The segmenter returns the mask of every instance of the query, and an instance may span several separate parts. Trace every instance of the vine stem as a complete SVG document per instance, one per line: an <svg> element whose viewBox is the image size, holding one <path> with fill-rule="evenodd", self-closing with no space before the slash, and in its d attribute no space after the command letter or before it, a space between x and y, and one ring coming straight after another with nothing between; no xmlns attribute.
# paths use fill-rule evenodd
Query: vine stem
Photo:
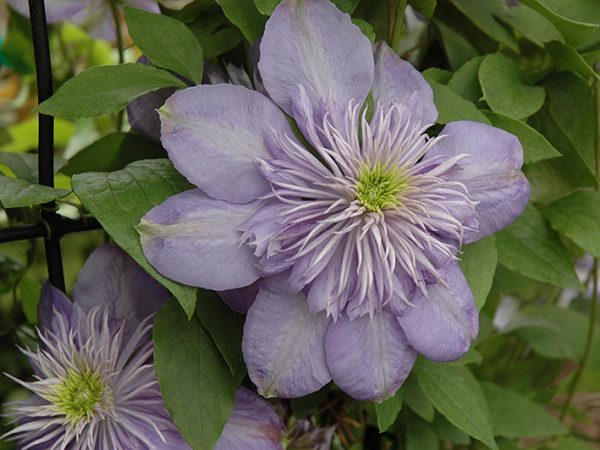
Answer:
<svg viewBox="0 0 600 450"><path fill-rule="evenodd" d="M394 52L398 53L400 44L400 40L402 33L405 12L408 0L399 0L396 4L396 0L390 0L388 3L388 12L390 16L389 25L390 23L390 34L389 38L391 47Z"/></svg>
<svg viewBox="0 0 600 450"><path fill-rule="evenodd" d="M598 268L599 270L599 259L594 257L592 272L593 285L592 288L592 301L587 338L583 357L580 365L571 384L567 398L562 408L560 418L563 422L579 385L582 375L586 368L590 357L594 341L598 312L598 291L600 286ZM594 84L596 107L596 118L598 125L596 139L595 169L597 181L600 177L600 80L595 77ZM599 186L596 186L596 191L600 190Z"/></svg>
<svg viewBox="0 0 600 450"><path fill-rule="evenodd" d="M122 30L120 17L118 9L116 0L110 0L109 2L115 26L116 40L118 52L119 64L123 64L125 62L124 55L124 47ZM117 124L117 131L121 131L123 124L123 120L124 116L123 109L117 113L116 126Z"/></svg>

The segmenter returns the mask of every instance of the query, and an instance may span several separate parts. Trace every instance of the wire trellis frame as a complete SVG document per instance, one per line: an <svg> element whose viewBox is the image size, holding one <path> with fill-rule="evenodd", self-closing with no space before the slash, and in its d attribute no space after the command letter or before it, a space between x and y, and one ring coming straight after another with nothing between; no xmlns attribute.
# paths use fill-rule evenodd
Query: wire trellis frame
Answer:
<svg viewBox="0 0 600 450"><path fill-rule="evenodd" d="M48 276L51 284L64 292L65 286L60 241L63 236L73 232L86 231L100 228L98 221L92 217L83 217L77 220L69 219L58 214L55 201L41 205L41 221L37 223L7 227L0 229L0 243L44 237ZM53 95L51 60L50 56L48 30L46 17L44 0L28 0L35 60L38 100L38 105ZM38 158L38 183L50 187L54 187L54 117L39 113Z"/></svg>

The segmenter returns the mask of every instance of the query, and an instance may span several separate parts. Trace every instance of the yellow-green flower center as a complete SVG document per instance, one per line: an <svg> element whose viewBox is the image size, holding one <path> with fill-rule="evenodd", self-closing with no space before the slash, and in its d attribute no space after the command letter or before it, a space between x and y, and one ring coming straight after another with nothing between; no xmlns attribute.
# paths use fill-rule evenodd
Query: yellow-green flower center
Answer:
<svg viewBox="0 0 600 450"><path fill-rule="evenodd" d="M358 200L368 211L375 212L379 212L385 209L396 207L399 203L399 198L398 194L404 189L405 183L398 170L386 170L381 164L377 164L373 167L362 170L356 185L356 195Z"/></svg>
<svg viewBox="0 0 600 450"><path fill-rule="evenodd" d="M53 403L70 419L78 420L91 416L98 404L102 401L103 397L104 386L100 377L96 372L89 370L84 370L80 371L71 369L62 383L58 386L53 399Z"/></svg>

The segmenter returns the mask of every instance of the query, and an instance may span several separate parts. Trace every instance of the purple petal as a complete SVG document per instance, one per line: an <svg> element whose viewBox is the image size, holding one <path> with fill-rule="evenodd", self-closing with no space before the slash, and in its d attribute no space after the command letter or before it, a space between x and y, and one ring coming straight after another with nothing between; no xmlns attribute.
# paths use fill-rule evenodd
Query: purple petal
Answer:
<svg viewBox="0 0 600 450"><path fill-rule="evenodd" d="M329 320L324 313L314 315L309 312L305 296L301 293L294 293L288 288L283 280L283 275L265 280L261 283L256 300L248 312L244 330L242 347L249 375L261 394L267 397L275 396L289 398L304 396L318 390L331 380L325 360L323 341Z"/></svg>
<svg viewBox="0 0 600 450"><path fill-rule="evenodd" d="M330 2L326 0L301 1L297 0L284 0L277 7L267 23L261 43L259 68L263 83L271 98L288 114L292 114L292 104L291 93L296 91L298 85L304 86L314 111L320 113L322 104L344 108L353 97L363 102L372 87L374 63L370 42L351 21L349 15L341 12Z"/></svg>
<svg viewBox="0 0 600 450"><path fill-rule="evenodd" d="M40 330L55 330L55 326L59 323L57 315L63 316L69 323L76 313L72 302L63 292L56 288L47 281L42 287L38 309L38 318Z"/></svg>
<svg viewBox="0 0 600 450"><path fill-rule="evenodd" d="M224 291L217 292L219 296L230 308L239 313L246 314L256 298L258 291L259 281L245 287Z"/></svg>
<svg viewBox="0 0 600 450"><path fill-rule="evenodd" d="M132 129L139 135L160 143L160 130L161 124L159 115L156 110L163 106L165 102L176 90L173 88L163 88L143 95L129 102L127 109L127 115Z"/></svg>
<svg viewBox="0 0 600 450"><path fill-rule="evenodd" d="M334 381L341 389L357 400L365 400L382 401L395 393L403 383L409 374L415 361L416 353L408 344L401 328L393 315L385 313L377 313L372 317L366 316L352 320L344 316L329 326L325 339L325 347L328 366Z"/></svg>
<svg viewBox="0 0 600 450"><path fill-rule="evenodd" d="M126 335L132 333L140 323L149 317L154 315L169 297L169 292L150 276L130 257L115 245L103 245L94 251L89 257L79 273L74 288L74 301L86 312L98 306L110 308L114 319L126 321Z"/></svg>
<svg viewBox="0 0 600 450"><path fill-rule="evenodd" d="M401 59L383 40L375 46L375 72L373 84L373 90L374 100L380 102L385 106L394 102L409 106L408 110L411 114L411 120L419 120L424 124L434 124L438 114L433 99L433 91L422 75L408 62Z"/></svg>
<svg viewBox="0 0 600 450"><path fill-rule="evenodd" d="M245 203L253 200L269 191L268 183L261 177L255 168L254 161L259 158L264 159L272 158L262 137L272 129L292 135L289 125L284 115L273 103L260 93L239 86L221 84L197 86L180 91L169 98L161 110L161 130L162 142L177 169L211 197L236 203Z"/></svg>
<svg viewBox="0 0 600 450"><path fill-rule="evenodd" d="M215 450L284 450L283 441L285 437L285 426L277 414L265 400L241 386L236 393L233 410L214 449Z"/></svg>
<svg viewBox="0 0 600 450"><path fill-rule="evenodd" d="M259 273L254 264L255 258L250 248L240 243L241 233L236 230L256 209L256 203L238 205L210 198L199 190L190 190L171 197L153 209L143 217L138 229L141 236L141 243L145 256L155 269L165 276L182 283L214 290L222 290L233 289L249 285L258 279Z"/></svg>
<svg viewBox="0 0 600 450"><path fill-rule="evenodd" d="M68 18L85 8L89 1L90 0L54 0L46 2L45 7L47 22L50 23L54 23ZM27 0L7 0L8 5L16 11L29 18L29 5Z"/></svg>
<svg viewBox="0 0 600 450"><path fill-rule="evenodd" d="M465 231L464 243L470 243L500 230L514 221L526 207L530 192L529 184L520 169L523 163L523 151L518 139L506 131L481 123L465 121L449 123L440 134L445 136L436 143L427 154L427 158L443 155L452 156L463 154L469 155L457 164L457 169L452 172L452 178L464 184L473 200L480 203L475 207L478 214L479 227L478 231Z"/></svg>
<svg viewBox="0 0 600 450"><path fill-rule="evenodd" d="M454 261L440 271L444 277L446 285L436 284L428 286L428 298L425 298L419 290L412 301L416 306L407 309L398 320L411 346L431 360L442 362L455 360L463 356L478 333L478 315L473 295L458 264Z"/></svg>

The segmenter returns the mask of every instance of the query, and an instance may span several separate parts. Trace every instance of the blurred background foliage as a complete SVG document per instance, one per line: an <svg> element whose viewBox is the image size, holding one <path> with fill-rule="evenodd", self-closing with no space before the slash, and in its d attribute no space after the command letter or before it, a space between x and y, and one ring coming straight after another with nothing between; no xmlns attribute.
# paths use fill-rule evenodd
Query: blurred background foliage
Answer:
<svg viewBox="0 0 600 450"><path fill-rule="evenodd" d="M372 41L387 40L397 52L423 72L432 89L440 113L439 124L464 119L492 124L518 136L525 150L525 172L532 186L532 202L521 218L503 232L464 248L462 265L481 310L481 332L471 351L457 363L440 365L421 360L398 395L380 405L355 402L330 386L311 396L282 403L280 407L291 423L308 415L319 425L336 425L334 449L488 449L481 441L491 431L500 450L529 449L585 450L600 447L600 333L589 333L592 316L595 258L600 257L600 195L598 191L598 105L600 94L597 67L600 57L600 2L593 0L409 0L385 0L335 0ZM0 223L2 227L38 221L44 191L36 191L37 104L31 34L28 19L13 12L0 0L0 199ZM77 173L84 181L90 171L115 172L134 160L165 155L161 148L152 149L120 123L116 111L75 119L57 117L55 122L56 180L59 213L78 218L85 207L99 217L106 230L72 234L61 240L68 290L87 255L105 239L126 242L118 230L123 218L88 205L91 193L72 192L71 177ZM42 242L34 240L0 244L0 371L26 379L31 369L16 347L35 345L36 308L40 287L47 276ZM165 0L162 12L185 24L200 43L206 62L225 71L228 64L244 67L251 74L253 48L278 0L193 0L177 11ZM117 63L122 49L125 61L135 62L142 53L127 33L121 50L109 42L91 39L84 30L66 22L49 26L55 90L86 68ZM0 400L4 414L7 403L27 394L6 377L0 376ZM23 200L14 184L38 193ZM0 419L0 435L9 426L6 419ZM217 345L222 339L205 323ZM185 407L173 399L166 399L172 408ZM186 311L194 313L194 304L188 301ZM202 292L199 304L210 305ZM9 449L11 444L0 442L0 449Z"/></svg>

